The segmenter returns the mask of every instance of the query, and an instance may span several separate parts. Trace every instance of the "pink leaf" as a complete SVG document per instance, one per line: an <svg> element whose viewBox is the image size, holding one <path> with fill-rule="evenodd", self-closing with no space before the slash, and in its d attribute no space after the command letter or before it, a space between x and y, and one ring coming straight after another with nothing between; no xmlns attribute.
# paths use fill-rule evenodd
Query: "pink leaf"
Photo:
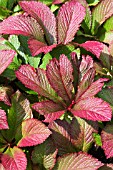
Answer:
<svg viewBox="0 0 113 170"><path fill-rule="evenodd" d="M104 84L104 81L108 81L108 79L106 78L101 78L91 84L82 95L79 99L79 100L87 98L92 97L98 93L100 91L101 91Z"/></svg>
<svg viewBox="0 0 113 170"><path fill-rule="evenodd" d="M10 148L5 152L7 153L4 153L1 159L3 165L5 169L6 170L14 170L12 169L17 170L18 170L22 169L20 170L25 170L27 165L27 160L25 155L22 150L15 146L14 148Z"/></svg>
<svg viewBox="0 0 113 170"><path fill-rule="evenodd" d="M112 116L112 111L110 105L106 102L99 98L90 97L85 99L84 99L77 102L71 110L72 113L76 116L90 120L97 121L110 121Z"/></svg>
<svg viewBox="0 0 113 170"><path fill-rule="evenodd" d="M48 138L51 133L51 131L40 121L36 119L28 119L22 122L22 138L18 143L17 145L20 147L30 146L37 145L42 143Z"/></svg>
<svg viewBox="0 0 113 170"><path fill-rule="evenodd" d="M42 42L38 41L35 39L29 39L28 42L29 48L33 56L38 55L40 53L44 52L45 54L49 52L58 45L56 44L54 44L49 46L46 44Z"/></svg>
<svg viewBox="0 0 113 170"><path fill-rule="evenodd" d="M73 81L73 77L72 73L73 71L71 63L65 55L60 55L60 59L58 64L57 58L56 60L54 57L54 59L50 61L50 62L47 66L47 76L50 83L53 89L57 92L60 97L63 97L61 98L67 102L67 103L71 101L73 97L72 94L73 87L72 83Z"/></svg>
<svg viewBox="0 0 113 170"><path fill-rule="evenodd" d="M78 100L86 91L90 86L94 80L95 72L96 71L92 68L93 69L88 70L86 74L84 76L78 87L78 90L76 96L76 100Z"/></svg>
<svg viewBox="0 0 113 170"><path fill-rule="evenodd" d="M46 120L43 122L53 122L51 121L58 119L63 113L64 115L65 109L61 104L54 103L53 101L43 101L41 102L40 102L33 104L32 108L34 109L41 114L45 116Z"/></svg>
<svg viewBox="0 0 113 170"><path fill-rule="evenodd" d="M29 65L22 65L16 73L17 78L28 88L29 88L37 92L38 92L38 94L50 99L52 99L53 101L57 98L56 97L54 90L51 87L46 76L46 72L43 70L39 68L37 70L37 74L34 68Z"/></svg>
<svg viewBox="0 0 113 170"><path fill-rule="evenodd" d="M8 129L9 127L8 126L7 119L5 111L0 109L0 129Z"/></svg>
<svg viewBox="0 0 113 170"><path fill-rule="evenodd" d="M113 126L111 125L107 125L103 130L101 135L102 139L102 147L104 150L105 154L107 158L107 159L111 157L113 157Z"/></svg>
<svg viewBox="0 0 113 170"><path fill-rule="evenodd" d="M0 53L0 74L9 66L13 59L16 53L14 50L1 50Z"/></svg>
<svg viewBox="0 0 113 170"><path fill-rule="evenodd" d="M66 0L53 0L53 4L60 4L64 2Z"/></svg>
<svg viewBox="0 0 113 170"><path fill-rule="evenodd" d="M27 36L32 36L36 38L36 39L42 41L40 42L45 42L44 39L44 35L40 26L36 21L36 20L28 16L20 15L16 16L11 16L3 21L3 22L0 23L0 34L17 34L17 35L21 34Z"/></svg>
<svg viewBox="0 0 113 170"><path fill-rule="evenodd" d="M0 170L5 170L4 166L0 163Z"/></svg>
<svg viewBox="0 0 113 170"><path fill-rule="evenodd" d="M61 156L63 157L58 158L56 166L55 165L54 170L96 170L103 165L99 160L98 162L98 159L92 157L92 156L85 153L80 152L78 153L74 153Z"/></svg>
<svg viewBox="0 0 113 170"><path fill-rule="evenodd" d="M24 11L25 11L38 21L38 22L42 28L46 36L46 38L48 42L50 45L54 43L56 43L56 20L54 15L51 11L50 8L40 2L35 2L33 1L29 2L23 1L18 3L20 4L20 5Z"/></svg>
<svg viewBox="0 0 113 170"><path fill-rule="evenodd" d="M61 43L66 44L71 41L73 40L74 36L78 30L80 26L80 24L84 18L85 16L85 9L80 3L72 1L71 1L69 2L68 2L63 5L62 6L58 12L57 21L58 19L58 43Z"/></svg>
<svg viewBox="0 0 113 170"><path fill-rule="evenodd" d="M81 47L82 47L88 51L89 51L93 54L97 56L97 58L99 58L102 51L104 47L105 46L101 43L97 41L86 41L85 43L79 44L77 44Z"/></svg>

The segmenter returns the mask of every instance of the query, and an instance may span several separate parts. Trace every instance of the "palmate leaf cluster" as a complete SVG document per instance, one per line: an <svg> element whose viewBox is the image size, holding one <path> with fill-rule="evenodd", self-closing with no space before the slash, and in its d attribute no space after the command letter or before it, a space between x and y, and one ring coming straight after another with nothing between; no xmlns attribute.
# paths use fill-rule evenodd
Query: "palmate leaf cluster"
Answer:
<svg viewBox="0 0 113 170"><path fill-rule="evenodd" d="M80 170L113 169L113 123L112 119L113 97L113 15L113 0L95 0L91 1L87 0L53 0L27 1L8 0L4 1L0 1L0 170L76 170Z"/></svg>

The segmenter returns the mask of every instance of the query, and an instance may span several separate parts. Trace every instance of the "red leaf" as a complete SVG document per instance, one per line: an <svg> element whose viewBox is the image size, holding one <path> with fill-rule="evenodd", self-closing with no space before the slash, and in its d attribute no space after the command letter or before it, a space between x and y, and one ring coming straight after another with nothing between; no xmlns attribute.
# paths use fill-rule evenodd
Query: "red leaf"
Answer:
<svg viewBox="0 0 113 170"><path fill-rule="evenodd" d="M61 43L66 44L71 41L73 40L74 36L78 30L80 26L80 24L84 18L85 16L85 9L80 3L72 1L71 1L69 2L68 2L63 5L62 6L58 12L57 21L58 19L58 43Z"/></svg>
<svg viewBox="0 0 113 170"><path fill-rule="evenodd" d="M113 157L113 125L107 125L103 130L101 135L102 139L102 147L104 150L105 154L107 158L107 159L111 157Z"/></svg>
<svg viewBox="0 0 113 170"><path fill-rule="evenodd" d="M64 115L65 109L62 105L58 103L58 104L51 101L43 101L38 103L33 104L32 108L33 106L33 110L34 109L41 114L45 116L45 118L46 118L44 122L53 122L51 121L58 119L63 113Z"/></svg>
<svg viewBox="0 0 113 170"><path fill-rule="evenodd" d="M82 47L88 51L89 51L93 54L97 56L97 58L99 58L102 51L104 47L105 46L101 43L97 41L85 41L87 42L80 44L76 44L79 45L81 47Z"/></svg>
<svg viewBox="0 0 113 170"><path fill-rule="evenodd" d="M27 36L32 36L36 38L36 39L42 41L40 42L45 42L44 39L44 35L40 26L36 21L36 20L28 16L20 15L16 16L11 16L3 21L3 22L0 23L0 34L4 33L5 34L17 34L17 35L21 34Z"/></svg>
<svg viewBox="0 0 113 170"><path fill-rule="evenodd" d="M29 48L33 56L38 55L40 53L44 52L45 54L49 52L58 45L56 44L54 44L49 46L46 44L42 42L38 41L35 39L29 39L28 42Z"/></svg>
<svg viewBox="0 0 113 170"><path fill-rule="evenodd" d="M98 162L98 159L92 157L92 156L85 153L80 152L78 153L74 153L61 156L63 157L58 158L57 163L53 170L96 170L103 165L99 160Z"/></svg>
<svg viewBox="0 0 113 170"><path fill-rule="evenodd" d="M51 131L40 121L36 119L28 119L22 122L22 136L23 136L21 140L19 141L17 145L20 147L30 146L37 145L42 143L48 138L51 133Z"/></svg>
<svg viewBox="0 0 113 170"><path fill-rule="evenodd" d="M7 153L4 153L1 159L3 165L5 169L6 170L14 170L12 169L17 170L21 170L19 169L24 170L25 170L27 165L27 160L25 155L22 150L15 146L13 147L15 148L10 148L5 152Z"/></svg>
<svg viewBox="0 0 113 170"><path fill-rule="evenodd" d="M73 98L72 93L73 87L72 83L73 81L73 77L72 73L73 71L71 63L65 55L60 55L60 59L58 64L57 58L56 60L54 57L54 59L50 61L50 62L47 66L47 75L49 82L54 90L57 92L60 97L68 103L70 103L70 102L72 99Z"/></svg>
<svg viewBox="0 0 113 170"><path fill-rule="evenodd" d="M90 98L86 98L77 102L71 110L72 113L76 116L90 120L97 121L110 121L112 116L112 111L109 104L101 99L100 98L88 97Z"/></svg>
<svg viewBox="0 0 113 170"><path fill-rule="evenodd" d="M37 92L38 92L38 94L50 99L54 101L56 97L55 94L54 90L51 87L46 76L46 72L43 70L39 68L37 69L37 73L36 73L34 68L29 65L22 65L16 73L17 78L28 88L29 88Z"/></svg>
<svg viewBox="0 0 113 170"><path fill-rule="evenodd" d="M101 78L91 84L84 92L79 99L79 100L87 98L92 97L98 93L100 91L101 91L104 84L104 81L108 81L108 79L106 78Z"/></svg>
<svg viewBox="0 0 113 170"><path fill-rule="evenodd" d="M0 109L0 129L8 129L9 127L8 126L7 119L5 111Z"/></svg>
<svg viewBox="0 0 113 170"><path fill-rule="evenodd" d="M1 50L0 53L0 74L9 66L13 59L16 53L14 50Z"/></svg>
<svg viewBox="0 0 113 170"><path fill-rule="evenodd" d="M56 43L56 20L54 15L51 11L49 7L48 7L44 4L40 2L35 2L33 1L29 2L23 1L18 3L20 4L20 5L23 9L25 11L38 21L38 22L42 28L46 36L46 38L48 42L50 45L54 43Z"/></svg>

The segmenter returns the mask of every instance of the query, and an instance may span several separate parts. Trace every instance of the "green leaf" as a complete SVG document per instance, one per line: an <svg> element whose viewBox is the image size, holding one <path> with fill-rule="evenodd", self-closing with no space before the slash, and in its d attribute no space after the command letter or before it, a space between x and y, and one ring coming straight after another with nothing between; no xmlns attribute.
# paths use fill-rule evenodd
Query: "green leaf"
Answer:
<svg viewBox="0 0 113 170"><path fill-rule="evenodd" d="M102 146L101 136L99 134L95 133L93 133L93 137L95 141L96 145L101 146Z"/></svg>
<svg viewBox="0 0 113 170"><path fill-rule="evenodd" d="M28 56L28 60L29 64L35 68L38 68L38 66L40 62L41 58L41 54L38 55L33 57L32 56Z"/></svg>
<svg viewBox="0 0 113 170"><path fill-rule="evenodd" d="M48 138L45 142L35 147L34 146L34 150L32 154L32 160L34 164L43 164L43 166L47 169L52 169L54 166L56 161L57 149L55 147L51 138Z"/></svg>
<svg viewBox="0 0 113 170"><path fill-rule="evenodd" d="M87 0L87 3L88 1L89 6L93 6L97 5L100 1L101 0Z"/></svg>
<svg viewBox="0 0 113 170"><path fill-rule="evenodd" d="M96 34L99 27L101 25L112 15L113 15L113 9L112 11L113 5L113 1L111 0L105 0L101 1L93 10L92 15L92 28L91 30L92 34Z"/></svg>
<svg viewBox="0 0 113 170"><path fill-rule="evenodd" d="M50 53L48 53L44 55L42 59L42 65L41 63L40 68L46 69L46 67L49 62L50 59L51 61L52 57Z"/></svg>
<svg viewBox="0 0 113 170"><path fill-rule="evenodd" d="M106 32L111 31L113 31L113 16L112 16L108 19L107 20L104 24L103 27L106 31Z"/></svg>

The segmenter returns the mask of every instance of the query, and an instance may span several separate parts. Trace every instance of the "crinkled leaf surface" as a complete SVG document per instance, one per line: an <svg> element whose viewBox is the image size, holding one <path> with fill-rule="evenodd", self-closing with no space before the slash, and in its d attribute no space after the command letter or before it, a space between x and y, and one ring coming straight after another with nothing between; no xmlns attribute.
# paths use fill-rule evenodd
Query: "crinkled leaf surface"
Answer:
<svg viewBox="0 0 113 170"><path fill-rule="evenodd" d="M57 44L49 45L49 46L46 44L42 42L38 41L35 39L29 39L28 41L28 45L31 52L33 56L37 55L42 52L46 53L45 54L49 52L54 48L55 48Z"/></svg>
<svg viewBox="0 0 113 170"><path fill-rule="evenodd" d="M0 74L7 68L12 61L16 53L14 50L1 50L0 53Z"/></svg>
<svg viewBox="0 0 113 170"><path fill-rule="evenodd" d="M109 104L101 99L100 98L92 97L88 97L90 98L86 98L79 101L75 104L71 110L72 113L76 116L90 120L97 121L110 121L112 116L112 111Z"/></svg>
<svg viewBox="0 0 113 170"><path fill-rule="evenodd" d="M44 4L40 2L30 1L32 2L29 2L23 1L19 3L23 10L29 14L34 18L35 18L42 28L46 36L46 38L49 44L52 45L50 44L56 43L56 20L54 15L51 11L49 7L48 7Z"/></svg>
<svg viewBox="0 0 113 170"><path fill-rule="evenodd" d="M6 104L10 106L11 106L10 99L10 95L12 95L13 91L14 90L10 87L6 86L0 86L0 101L2 101Z"/></svg>
<svg viewBox="0 0 113 170"><path fill-rule="evenodd" d="M94 9L92 13L92 32L94 35L97 31L99 26L104 22L113 14L113 9L112 11L113 5L113 0L102 0Z"/></svg>
<svg viewBox="0 0 113 170"><path fill-rule="evenodd" d="M16 71L16 75L17 77L26 87L31 89L38 93L38 94L50 99L54 101L58 100L56 99L56 95L54 91L51 87L47 78L46 73L45 71L39 68L37 70L37 74L34 68L29 65L23 65Z"/></svg>
<svg viewBox="0 0 113 170"><path fill-rule="evenodd" d="M75 146L77 150L81 150L85 152L87 152L91 146L94 140L93 137L92 133L93 134L95 132L97 132L98 128L98 124L97 122L87 121L83 119L75 117L77 118L73 119L70 125L69 131L70 130L71 143Z"/></svg>
<svg viewBox="0 0 113 170"><path fill-rule="evenodd" d="M98 57L96 58L99 58L104 46L103 44L97 41L88 41L84 42L86 43L78 44L81 48L82 47L88 51L89 51L96 56Z"/></svg>
<svg viewBox="0 0 113 170"><path fill-rule="evenodd" d="M102 166L103 164L99 161L98 160L98 159L92 157L92 156L85 153L79 152L81 153L74 153L66 155L65 155L62 157L58 158L57 163L53 169L56 170L76 170L74 169L79 170L95 170Z"/></svg>
<svg viewBox="0 0 113 170"><path fill-rule="evenodd" d="M61 155L63 154L75 152L75 149L71 142L71 138L69 132L70 127L69 123L65 122L67 121L56 120L56 121L49 124L49 128L51 129L52 133L52 139L55 144L56 148L58 148L58 154Z"/></svg>
<svg viewBox="0 0 113 170"><path fill-rule="evenodd" d="M56 149L54 144L52 140L50 139L52 138L48 138L45 142L35 147L34 148L33 152L32 153L32 160L34 164L43 164L43 165L47 170L48 168L51 169L54 167L56 161L57 149Z"/></svg>
<svg viewBox="0 0 113 170"><path fill-rule="evenodd" d="M17 145L20 147L30 146L37 145L43 143L46 139L47 138L48 138L51 133L51 131L40 121L36 119L28 119L22 122L22 138L18 143Z"/></svg>
<svg viewBox="0 0 113 170"><path fill-rule="evenodd" d="M102 141L102 147L104 150L105 154L107 158L107 159L111 157L113 157L113 125L107 125L103 130L101 135Z"/></svg>
<svg viewBox="0 0 113 170"><path fill-rule="evenodd" d="M24 170L25 170L27 165L27 160L25 155L23 151L17 147L16 146L12 148L8 148L6 152L5 152L1 158L1 161L5 169L6 170L14 170L12 169L16 170L21 170L19 169Z"/></svg>
<svg viewBox="0 0 113 170"><path fill-rule="evenodd" d="M0 109L0 129L8 129L9 127L8 126L6 114L4 110Z"/></svg>
<svg viewBox="0 0 113 170"><path fill-rule="evenodd" d="M1 33L8 34L17 34L17 35L21 34L27 36L32 36L36 38L36 39L42 41L40 42L45 42L44 40L44 36L42 30L40 26L35 19L31 18L32 17L21 15L17 15L19 16L11 16L3 21L3 22L0 23L0 33L3 34Z"/></svg>
<svg viewBox="0 0 113 170"><path fill-rule="evenodd" d="M41 114L45 116L46 119L43 121L47 122L50 122L57 119L63 114L64 114L65 110L65 109L59 102L58 104L53 102L54 101L41 101L43 102L39 102L32 105L33 110L34 109Z"/></svg>
<svg viewBox="0 0 113 170"><path fill-rule="evenodd" d="M72 76L73 71L71 63L66 56L62 54L63 55L60 55L59 63L58 60L54 58L54 59L50 61L50 62L47 66L47 75L49 82L54 90L57 92L60 97L62 97L63 100L67 102L65 103L70 103L70 101L71 101L73 97L72 95L73 85L72 86L73 78L73 74Z"/></svg>
<svg viewBox="0 0 113 170"><path fill-rule="evenodd" d="M74 36L78 30L80 26L80 24L84 18L85 16L85 9L80 3L73 1L69 1L71 2L68 2L62 5L62 6L58 12L57 20L58 24L57 26L58 28L58 43L61 43L66 44L71 41L73 40Z"/></svg>

